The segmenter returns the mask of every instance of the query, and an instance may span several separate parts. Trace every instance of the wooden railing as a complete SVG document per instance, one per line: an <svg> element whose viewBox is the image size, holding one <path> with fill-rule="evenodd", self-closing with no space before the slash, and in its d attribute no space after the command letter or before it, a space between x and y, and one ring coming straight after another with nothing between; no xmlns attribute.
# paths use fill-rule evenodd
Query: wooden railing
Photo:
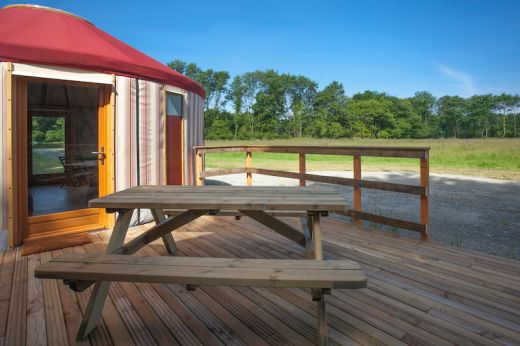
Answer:
<svg viewBox="0 0 520 346"><path fill-rule="evenodd" d="M352 186L354 191L354 207L343 214L351 217L355 223L359 224L362 220L418 232L423 240L428 240L429 210L429 148L421 147L368 147L326 146L202 146L194 148L196 153L196 179L197 185L204 185L205 178L215 176L242 173L246 173L246 186L253 186L253 174L258 174L297 179L300 186L305 186L307 181L341 185ZM415 195L420 196L420 223L375 214L362 211L361 189L374 189ZM420 167L420 174L419 185L413 185L374 181L362 179L361 156L378 157L413 158L419 159ZM353 178L333 177L306 173L306 154L337 155L353 156ZM299 172L295 172L258 168L253 167L253 152L292 153L299 155ZM205 155L213 153L228 153L231 152L245 152L245 168L222 169L205 171Z"/></svg>

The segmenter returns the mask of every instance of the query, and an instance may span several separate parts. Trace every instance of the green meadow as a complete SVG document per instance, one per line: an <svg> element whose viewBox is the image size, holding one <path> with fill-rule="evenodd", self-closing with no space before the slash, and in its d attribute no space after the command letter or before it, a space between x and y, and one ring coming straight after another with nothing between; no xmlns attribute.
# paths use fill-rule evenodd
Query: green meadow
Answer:
<svg viewBox="0 0 520 346"><path fill-rule="evenodd" d="M435 173L446 173L468 175L510 180L520 180L520 139L440 139L406 140L360 139L329 139L295 138L296 139L274 140L222 141L206 141L206 145L210 146L217 145L304 145L337 146L381 146L430 147L430 172ZM419 160L415 159L364 157L362 161L362 170L367 171L410 171L415 172L419 170ZM253 166L263 168L298 171L298 159L297 154L253 153ZM352 170L352 157L348 156L324 155L307 155L307 171L344 170ZM216 153L206 155L206 168L226 168L245 167L245 155L241 153Z"/></svg>
<svg viewBox="0 0 520 346"><path fill-rule="evenodd" d="M33 151L33 167L32 167L34 175L43 174L63 173L64 169L60 162L58 158L51 157L40 153L36 151Z"/></svg>

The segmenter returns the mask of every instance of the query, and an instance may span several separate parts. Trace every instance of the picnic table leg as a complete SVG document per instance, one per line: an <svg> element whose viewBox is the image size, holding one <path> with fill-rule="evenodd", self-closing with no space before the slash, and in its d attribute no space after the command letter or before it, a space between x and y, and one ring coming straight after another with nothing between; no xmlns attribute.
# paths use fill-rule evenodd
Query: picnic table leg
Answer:
<svg viewBox="0 0 520 346"><path fill-rule="evenodd" d="M88 335L97 325L100 318L110 285L110 282L96 282L93 289L81 324L77 336L77 341L84 340ZM118 250L123 246L133 212L133 208L126 210L120 211L108 244L106 252L108 254L113 253Z"/></svg>
<svg viewBox="0 0 520 346"><path fill-rule="evenodd" d="M317 330L317 345L328 345L328 334L327 327L326 304L326 300L325 295L322 294L321 299L317 303L317 317L318 321Z"/></svg>
<svg viewBox="0 0 520 346"><path fill-rule="evenodd" d="M319 289L313 291L313 300L317 300L317 319L318 323L317 328L317 345L328 345L327 317L326 314L326 299L323 290ZM310 225L313 244L314 259L319 260L323 260L322 235L320 225L320 213L309 213L307 218L311 220Z"/></svg>
<svg viewBox="0 0 520 346"><path fill-rule="evenodd" d="M309 259L315 258L314 257L313 243L312 234L312 217L309 213L306 217L302 217L301 219L301 223L302 229L305 239L305 257Z"/></svg>
<svg viewBox="0 0 520 346"><path fill-rule="evenodd" d="M172 234L170 233L169 233L163 236L162 235L162 239L166 248L167 252L172 255L174 255L175 254L177 249L175 241ZM161 209L151 209L152 214L156 223L157 224L158 224L166 219L166 217L163 210Z"/></svg>

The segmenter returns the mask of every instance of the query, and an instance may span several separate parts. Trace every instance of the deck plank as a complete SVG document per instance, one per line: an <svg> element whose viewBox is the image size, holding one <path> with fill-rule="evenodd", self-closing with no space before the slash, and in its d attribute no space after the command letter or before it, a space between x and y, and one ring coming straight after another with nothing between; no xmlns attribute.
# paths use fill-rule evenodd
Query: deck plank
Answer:
<svg viewBox="0 0 520 346"><path fill-rule="evenodd" d="M367 288L355 290L333 290L328 299L329 330L330 344L489 345L520 344L520 262L431 242L425 242L326 218L322 221L325 257L329 259L349 259L359 262L367 272L368 282ZM118 283L113 285L99 325L82 345L138 344L209 345L279 344L308 345L315 341L315 306L310 299L308 291L297 288L200 287L196 292L189 292L181 285ZM63 253L102 253L110 232L104 231L93 235L98 243L24 257L11 250L0 254L0 344L72 344L90 291L75 293L56 280L38 280L31 276L37 263ZM303 248L246 217L238 221L231 217L204 217L179 229L174 236L180 256L304 259ZM158 241L139 250L139 255L167 255L162 242ZM151 224L132 228L127 237L136 237ZM285 218L289 225L299 227L299 219Z"/></svg>
<svg viewBox="0 0 520 346"><path fill-rule="evenodd" d="M157 345L152 335L139 315L134 308L128 297L125 295L120 286L120 283L115 282L110 285L107 301L103 310L102 317L106 325L107 330L115 344L119 343L118 338L124 337L125 343L140 345ZM87 253L105 253L104 246L102 251L94 244L89 244L84 247Z"/></svg>
<svg viewBox="0 0 520 346"><path fill-rule="evenodd" d="M295 305L290 305L284 304L285 310L294 317L300 318L306 324L304 328L309 329L315 334L316 321L312 319L315 318L315 305L307 306L306 312L309 314L302 314L302 310ZM219 244L212 241L205 245L201 245L201 239L197 239L192 242L196 242L198 247L206 251L201 254L205 256L211 255L216 256L221 256L222 254L226 254L231 257L236 257L236 255L226 250L223 246L230 245L230 241L222 246ZM350 337L340 333L335 330L331 330L330 337L332 341L341 344L353 344L354 342ZM271 301L275 300L274 306L281 299L275 295L270 295L269 289L265 291L258 288L252 290L258 291L263 298L269 300L265 295L271 297ZM247 251L242 248L247 258L265 258L260 254L248 249ZM311 339L315 340L316 339L315 335L311 335ZM258 304L263 306L264 302ZM309 294L307 292L307 298L309 298Z"/></svg>
<svg viewBox="0 0 520 346"><path fill-rule="evenodd" d="M48 345L68 345L69 343L66 331L65 321L60 298L59 293L58 285L63 284L57 280L45 280L43 283L43 292L45 312L45 322L47 333L47 341ZM50 260L53 254L52 252L41 253L41 262L44 263Z"/></svg>
<svg viewBox="0 0 520 346"><path fill-rule="evenodd" d="M338 320L344 322L348 319L343 311L336 310L336 314L343 314L342 318L335 318L334 313L331 313L330 306L331 302L329 298L329 314L331 315L331 319L329 322L329 327L336 328L338 331L349 330L349 334L353 335L352 331L355 330L358 341L372 344L377 342L379 340L373 335L378 335L381 339L386 339L386 343L399 344L399 340L391 337L372 328L368 325L363 325L365 331L359 328L363 323L358 323L357 327L347 323L337 323ZM308 296L308 292L304 292L305 298L303 299L287 299L290 295L288 290L278 289L271 289L272 292L289 302L293 302L294 305L306 310L310 315L314 314L315 307L310 300ZM270 257L274 254L267 249L261 250L251 246L246 254L247 257L262 258L266 256ZM217 240L213 235L212 240L213 246L208 246L209 252L212 249L218 249L222 251L224 247L228 246L231 242L225 242L223 238ZM227 239L233 238L230 234L230 228L227 228L228 232L226 234ZM338 342L343 343L347 340L342 340L345 336L340 336ZM244 242L248 242L246 237L240 237L235 239L245 239ZM303 253L301 249L298 249L300 253L299 257L301 258ZM332 331L331 338L336 334L336 331ZM293 254L295 258L298 258L298 254ZM274 298L278 301L278 297ZM200 240L193 240L198 241L200 244ZM265 293L265 290L261 290Z"/></svg>
<svg viewBox="0 0 520 346"><path fill-rule="evenodd" d="M260 310L257 305L252 302L233 288L225 286L221 287L202 287L201 289L214 300L217 301L233 314L240 317L241 322L245 323L252 330L263 340L267 341L271 344L287 344L302 345L313 344L308 340L306 340L279 321L268 314ZM186 247L186 242L183 242L182 254L186 256L207 256L206 252L194 252ZM266 319L279 327L282 331L278 333L277 328L271 328ZM164 255L163 248L153 249L157 251L156 255ZM257 317L258 313L263 318Z"/></svg>
<svg viewBox="0 0 520 346"><path fill-rule="evenodd" d="M474 336L474 338L473 343L477 342L484 343L490 343L492 342L481 338L478 336ZM456 310L451 310L456 313L461 314L464 316L464 312L460 312ZM363 263L363 259L357 258L353 258ZM508 331L504 329L500 329L504 332L505 330L505 334L509 334L509 331ZM496 331L496 326L493 326L492 330ZM270 233L265 232L266 236L269 236ZM450 325L445 325L445 327L450 327ZM427 309L431 309L431 305L430 307L427 307ZM371 242L373 242L373 238L371 238ZM414 302L414 298L410 301ZM412 297L417 299L417 296ZM518 307L516 307L517 312L518 311ZM249 230L251 229L249 226ZM351 292L355 292L357 291L353 291ZM475 322L475 320L472 321Z"/></svg>
<svg viewBox="0 0 520 346"><path fill-rule="evenodd" d="M42 281L35 278L34 273L35 268L40 264L40 255L28 255L27 288L27 345L47 345L47 338L45 324L45 316L43 294L43 288Z"/></svg>
<svg viewBox="0 0 520 346"><path fill-rule="evenodd" d="M24 345L26 340L26 326L27 282L27 257L21 257L19 249L16 250L11 296L10 295L7 323L7 328L5 336L5 345Z"/></svg>
<svg viewBox="0 0 520 346"><path fill-rule="evenodd" d="M91 345L89 339L77 342L76 339L77 332L81 323L82 317L81 309L75 292L69 289L67 285L61 284L58 288L63 311L69 344L75 344L81 346L86 346ZM57 250L55 254L70 253L74 253L74 248L68 248L61 250Z"/></svg>
<svg viewBox="0 0 520 346"><path fill-rule="evenodd" d="M16 254L16 250L8 250L3 253L0 271L0 345L3 345L5 343L5 339L7 327L8 316L11 294L12 284Z"/></svg>

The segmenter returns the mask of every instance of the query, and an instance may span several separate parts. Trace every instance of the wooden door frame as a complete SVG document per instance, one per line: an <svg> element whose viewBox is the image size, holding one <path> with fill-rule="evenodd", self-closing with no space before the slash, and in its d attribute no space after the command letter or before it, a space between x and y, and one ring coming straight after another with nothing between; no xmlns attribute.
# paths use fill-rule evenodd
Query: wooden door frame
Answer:
<svg viewBox="0 0 520 346"><path fill-rule="evenodd" d="M33 217L43 222L54 220L63 223L64 218L60 218L60 214L68 219L76 217L87 217L94 214L99 215L99 223L93 225L63 228L59 230L47 231L32 236L28 235L29 222L28 211L27 136L27 83L30 81L81 86L95 86L100 88L100 104L98 114L99 119L98 126L98 144L104 141L106 154L105 167L99 171L99 178L100 182L99 189L100 195L114 192L114 125L115 97L115 76L112 76L113 83L112 85L53 79L12 75L12 64L8 64L7 92L8 158L8 246L13 247L20 245L25 239L34 239L76 233L101 228L112 227L114 223L114 216L106 214L103 209L99 213L85 209L60 213L37 216Z"/></svg>
<svg viewBox="0 0 520 346"><path fill-rule="evenodd" d="M163 89L163 93L164 129L163 134L165 139L164 154L164 172L165 184L168 184L168 178L169 174L168 169L168 159L169 147L168 138L170 138L168 131L168 120L169 116L174 116L180 118L180 134L179 132L181 146L180 149L181 153L180 158L180 176L180 185L185 185L185 137L184 135L186 118L185 115L185 110L186 94L180 91L167 90L166 84ZM167 112L167 105L166 107L168 93L175 94L181 96L181 115L168 115Z"/></svg>

